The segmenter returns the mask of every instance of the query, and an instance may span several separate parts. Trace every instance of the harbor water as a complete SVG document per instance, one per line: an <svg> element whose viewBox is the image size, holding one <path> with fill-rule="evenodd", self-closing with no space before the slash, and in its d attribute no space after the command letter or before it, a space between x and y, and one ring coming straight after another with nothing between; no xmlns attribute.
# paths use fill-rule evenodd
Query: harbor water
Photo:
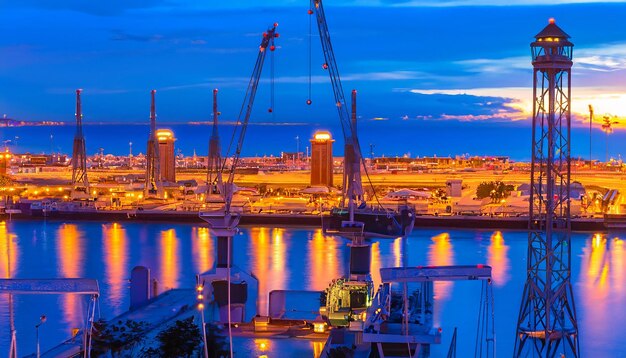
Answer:
<svg viewBox="0 0 626 358"><path fill-rule="evenodd" d="M167 223L123 223L36 221L0 222L0 277L29 278L84 277L98 279L101 294L96 315L108 320L129 308L129 280L131 268L138 265L147 266L158 281L160 290L179 287L191 288L195 283L195 275L210 269L214 265L216 241L204 225ZM371 270L376 287L380 281L379 268L406 265L459 265L486 264L492 266L495 303L496 346L498 355L509 356L512 352L516 323L526 271L527 233L519 231L416 229L409 238L372 240ZM323 235L319 228L244 227L234 240L234 263L259 278L259 307L266 311L268 293L273 290L324 290L332 279L346 274L349 254L348 241L340 237ZM621 233L572 233L572 275L579 326L582 356L605 357L626 357L626 340L622 339L626 312L626 250ZM19 356L35 353L35 326L43 313L49 318L39 331L43 351L70 337L72 329L80 327L87 314L88 299L72 295L14 295L14 308ZM432 348L432 357L445 356L454 328L458 326L458 347L474 347L481 288L480 281L436 283L435 288L435 324L443 329L442 345ZM9 354L9 298L0 295L0 355ZM301 342L298 349L313 352L321 349L310 342ZM249 346L245 354L257 354Z"/></svg>

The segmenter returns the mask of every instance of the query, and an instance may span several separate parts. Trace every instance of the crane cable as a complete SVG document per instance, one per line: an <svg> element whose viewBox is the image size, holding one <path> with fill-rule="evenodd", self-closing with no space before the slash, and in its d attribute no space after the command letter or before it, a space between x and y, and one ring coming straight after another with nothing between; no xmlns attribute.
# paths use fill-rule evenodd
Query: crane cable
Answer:
<svg viewBox="0 0 626 358"><path fill-rule="evenodd" d="M307 104L311 105L312 101L311 99L312 95L312 16L313 14L312 5L313 7L312 0L310 2L310 7L308 11L309 17L309 22L308 45L308 95Z"/></svg>
<svg viewBox="0 0 626 358"><path fill-rule="evenodd" d="M270 49L270 112L272 115L272 119L276 118L275 117L274 110L275 100L274 102L275 94L275 74L274 76L275 60L274 51Z"/></svg>

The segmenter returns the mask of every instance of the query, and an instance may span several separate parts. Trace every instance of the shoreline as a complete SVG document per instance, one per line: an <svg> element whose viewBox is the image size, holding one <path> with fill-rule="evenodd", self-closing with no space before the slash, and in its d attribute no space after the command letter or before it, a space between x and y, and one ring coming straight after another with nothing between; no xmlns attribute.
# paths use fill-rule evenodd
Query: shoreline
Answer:
<svg viewBox="0 0 626 358"><path fill-rule="evenodd" d="M43 220L62 221L66 220L77 221L120 222L144 222L195 223L200 224L205 222L198 216L198 212L186 211L99 211L95 212L91 211L81 212L77 211L65 212L57 211L42 215L22 213L2 216L4 220L34 221ZM473 229L497 229L526 231L528 227L528 217L500 217L478 216L416 216L414 228ZM322 221L329 216L301 214L254 214L248 213L241 216L240 226L257 225L299 226L308 227L322 227ZM604 218L576 218L571 220L572 231L579 232L604 232L609 231Z"/></svg>

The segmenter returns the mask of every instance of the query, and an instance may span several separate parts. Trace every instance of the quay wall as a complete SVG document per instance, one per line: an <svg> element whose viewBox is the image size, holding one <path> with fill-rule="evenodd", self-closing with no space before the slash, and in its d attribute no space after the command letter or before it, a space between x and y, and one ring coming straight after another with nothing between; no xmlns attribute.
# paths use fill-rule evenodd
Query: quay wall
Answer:
<svg viewBox="0 0 626 358"><path fill-rule="evenodd" d="M44 217L42 213L22 214L13 214L10 220L50 220L79 221L83 220L109 222L170 222L177 223L184 222L201 224L205 222L199 217L197 212L175 211L124 211L104 210L102 211L71 211L66 212L60 211L50 212ZM417 216L415 222L415 228L469 229L508 230L528 230L528 217L455 216ZM326 216L299 214L243 214L240 222L241 226L254 225L300 226L309 227L321 227L323 221ZM606 231L605 220L601 218L574 218L572 222L572 231L592 232Z"/></svg>

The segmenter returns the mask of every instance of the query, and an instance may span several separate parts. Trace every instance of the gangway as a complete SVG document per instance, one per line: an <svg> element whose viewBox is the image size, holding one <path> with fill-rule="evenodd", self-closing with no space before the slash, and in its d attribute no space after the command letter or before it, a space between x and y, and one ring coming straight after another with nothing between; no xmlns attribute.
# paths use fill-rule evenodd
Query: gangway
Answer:
<svg viewBox="0 0 626 358"><path fill-rule="evenodd" d="M82 340L76 340L83 343L79 345L66 345L64 352L66 356L74 356L81 351L84 358L90 357L91 345L91 341L95 312L96 303L99 296L99 288L97 280L93 279L79 278L59 278L55 279L0 279L0 294L7 294L11 296L17 294L74 294L90 296L90 301L82 335ZM15 335L15 330L11 321L11 346L9 354L10 358L17 357L17 347Z"/></svg>
<svg viewBox="0 0 626 358"><path fill-rule="evenodd" d="M396 356L428 357L431 344L441 344L441 328L433 328L433 311L434 307L433 282L442 281L480 280L483 284L479 314L479 328L477 334L482 339L477 339L476 356L494 357L495 351L495 340L491 267L484 265L474 265L472 266L429 266L382 268L380 271L382 283L367 312L362 339L363 343L370 342L381 358ZM417 284L418 288L409 293L409 283ZM401 286L401 294L391 288L395 285Z"/></svg>

